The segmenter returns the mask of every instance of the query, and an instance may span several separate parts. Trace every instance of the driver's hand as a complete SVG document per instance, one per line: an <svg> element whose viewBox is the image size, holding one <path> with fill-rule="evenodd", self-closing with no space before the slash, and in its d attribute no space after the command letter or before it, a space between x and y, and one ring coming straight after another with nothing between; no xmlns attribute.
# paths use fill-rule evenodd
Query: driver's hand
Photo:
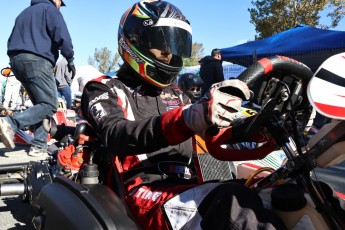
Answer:
<svg viewBox="0 0 345 230"><path fill-rule="evenodd" d="M245 83L241 81L236 79L226 80L212 85L209 90L203 98L201 98L199 102L186 106L183 111L183 115L186 125L192 130L196 132L200 132L205 130L211 126L215 126L220 128L229 126L233 120L237 118L237 115L240 110L243 100L249 100L251 95L250 91Z"/></svg>

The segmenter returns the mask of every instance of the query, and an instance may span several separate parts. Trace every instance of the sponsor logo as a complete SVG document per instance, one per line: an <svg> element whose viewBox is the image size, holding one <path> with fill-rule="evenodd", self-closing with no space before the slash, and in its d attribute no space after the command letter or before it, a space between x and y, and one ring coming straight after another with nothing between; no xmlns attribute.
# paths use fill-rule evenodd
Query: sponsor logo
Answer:
<svg viewBox="0 0 345 230"><path fill-rule="evenodd" d="M144 26L152 26L154 23L152 19L148 19L147 21L146 19L143 23Z"/></svg>
<svg viewBox="0 0 345 230"><path fill-rule="evenodd" d="M176 108L180 106L181 104L181 102L178 96L174 95L170 93L164 93L164 92L160 95L160 99L161 98L163 103L167 105L166 111L168 111Z"/></svg>
<svg viewBox="0 0 345 230"><path fill-rule="evenodd" d="M140 198L146 200L151 200L155 202L162 194L162 192L158 191L151 191L148 189L143 188L139 188L135 195L135 197Z"/></svg>
<svg viewBox="0 0 345 230"><path fill-rule="evenodd" d="M178 96L172 94L168 92L169 93L162 92L162 94L160 96L161 99L164 100L172 100L176 99L174 100L178 99Z"/></svg>
<svg viewBox="0 0 345 230"><path fill-rule="evenodd" d="M91 108L91 111L90 111L92 115L97 123L105 116L107 115L107 112L106 112L101 104L102 103L98 103L94 104Z"/></svg>
<svg viewBox="0 0 345 230"><path fill-rule="evenodd" d="M89 106L89 108L96 102L102 99L109 99L109 96L107 91L106 93L104 93L90 101Z"/></svg>
<svg viewBox="0 0 345 230"><path fill-rule="evenodd" d="M104 109L100 103L96 103L100 100L105 99L105 100L109 99L109 96L107 91L106 93L104 93L90 101L89 106L89 113L95 118L96 122L98 122L102 119L101 118L107 115L107 113Z"/></svg>
<svg viewBox="0 0 345 230"><path fill-rule="evenodd" d="M125 42L123 38L122 39L121 37L119 42L121 46L131 57L133 59L139 64L142 64L143 62L133 51Z"/></svg>

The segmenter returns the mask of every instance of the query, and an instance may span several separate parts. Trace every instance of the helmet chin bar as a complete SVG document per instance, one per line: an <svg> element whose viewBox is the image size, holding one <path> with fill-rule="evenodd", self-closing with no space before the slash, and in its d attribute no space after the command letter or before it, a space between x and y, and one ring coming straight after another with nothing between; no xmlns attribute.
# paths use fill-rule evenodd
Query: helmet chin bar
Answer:
<svg viewBox="0 0 345 230"><path fill-rule="evenodd" d="M150 66L146 66L146 73L148 78L152 80L152 84L160 88L164 88L170 85L176 78L179 72L181 71L182 67L182 58L176 56L172 58L171 64L166 64L155 59L152 64L156 68L150 68ZM156 82L157 84L153 83Z"/></svg>
<svg viewBox="0 0 345 230"><path fill-rule="evenodd" d="M181 70L182 68L182 62L180 66L174 66L167 64L164 63L157 60L154 60L154 64L159 75L160 73L165 74L171 76L173 76L173 78L177 78L176 77ZM172 64L174 64L173 62Z"/></svg>

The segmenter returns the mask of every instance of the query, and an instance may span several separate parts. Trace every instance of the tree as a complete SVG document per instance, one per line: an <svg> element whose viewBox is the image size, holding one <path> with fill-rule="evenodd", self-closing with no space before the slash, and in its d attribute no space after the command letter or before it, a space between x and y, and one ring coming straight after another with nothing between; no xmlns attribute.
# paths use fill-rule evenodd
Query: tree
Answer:
<svg viewBox="0 0 345 230"><path fill-rule="evenodd" d="M251 2L255 8L249 8L251 23L255 25L257 34L254 39L262 39L292 28L299 24L304 24L310 26L323 28L327 29L336 27L341 19L344 17L344 12L345 0L259 0ZM331 25L326 25L320 24L320 13L328 8L330 12L326 15L331 18Z"/></svg>
<svg viewBox="0 0 345 230"><path fill-rule="evenodd" d="M198 43L196 42L192 44L192 47L191 58L183 58L183 62L185 67L198 65L199 64L198 62L203 56L204 48L202 43Z"/></svg>
<svg viewBox="0 0 345 230"><path fill-rule="evenodd" d="M118 62L120 56L117 51L116 53L112 58L112 52L107 48L105 47L98 50L96 47L95 52L93 58L91 57L89 57L88 62L91 66L92 65L97 68L100 72L105 73L110 72L115 70L115 67Z"/></svg>

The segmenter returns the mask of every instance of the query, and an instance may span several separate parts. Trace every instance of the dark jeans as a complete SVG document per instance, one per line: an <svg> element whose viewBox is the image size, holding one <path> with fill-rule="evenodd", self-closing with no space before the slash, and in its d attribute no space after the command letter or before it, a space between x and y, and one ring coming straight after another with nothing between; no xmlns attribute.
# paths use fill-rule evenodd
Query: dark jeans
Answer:
<svg viewBox="0 0 345 230"><path fill-rule="evenodd" d="M32 126L34 134L32 142L33 145L43 148L47 148L47 137L48 133L43 129L42 122L45 118L49 119L56 113L58 105L57 98L57 91L54 74L53 73L53 66L48 60L32 54L24 53L15 56L10 59L10 65L15 76L21 83L26 90L30 99L34 105L23 112L17 113L12 116L8 117L14 131L16 131L25 127Z"/></svg>
<svg viewBox="0 0 345 230"><path fill-rule="evenodd" d="M71 92L71 88L68 86L63 86L65 87L58 88L58 97L63 98L65 99L66 103L66 105L67 109L71 109L72 103Z"/></svg>

